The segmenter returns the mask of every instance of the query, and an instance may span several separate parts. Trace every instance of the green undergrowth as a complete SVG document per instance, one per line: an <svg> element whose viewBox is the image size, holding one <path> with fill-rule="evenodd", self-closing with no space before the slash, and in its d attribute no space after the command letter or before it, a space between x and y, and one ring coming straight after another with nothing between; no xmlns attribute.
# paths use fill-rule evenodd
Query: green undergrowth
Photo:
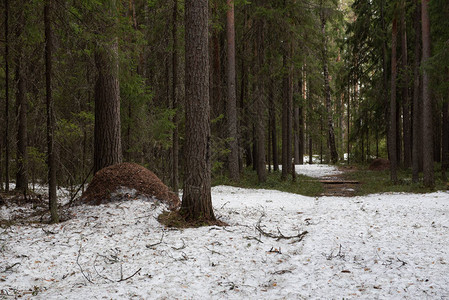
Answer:
<svg viewBox="0 0 449 300"><path fill-rule="evenodd" d="M227 185L236 187L247 188L261 189L276 190L308 196L315 197L320 195L324 191L323 184L318 181L317 179L301 175L296 175L294 182L291 175L288 176L287 180L281 180L281 172L278 171L274 172L267 172L267 180L263 183L259 183L258 180L257 173L253 170L247 167L240 176L240 180L238 182L234 182L224 175L214 176L212 184L213 186L222 185Z"/></svg>
<svg viewBox="0 0 449 300"><path fill-rule="evenodd" d="M399 192L408 193L425 193L434 192L440 190L446 190L448 187L447 182L443 181L441 177L441 174L436 168L435 173L435 188L428 188L424 186L422 179L422 174L420 174L420 181L416 183L412 183L412 174L410 170L398 170L398 182L394 185L390 179L390 170L382 171L372 171L367 169L367 166L358 166L357 170L346 173L344 177L349 180L356 180L360 182L355 193L358 195L363 195L379 193L394 192L401 193Z"/></svg>

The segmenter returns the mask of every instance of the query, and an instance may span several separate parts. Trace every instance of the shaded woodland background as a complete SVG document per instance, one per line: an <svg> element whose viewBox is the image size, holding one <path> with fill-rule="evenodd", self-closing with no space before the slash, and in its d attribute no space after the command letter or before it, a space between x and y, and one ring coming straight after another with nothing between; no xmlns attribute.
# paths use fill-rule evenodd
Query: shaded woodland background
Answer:
<svg viewBox="0 0 449 300"><path fill-rule="evenodd" d="M234 0L235 10L231 19L229 1L209 0L209 43L212 176L230 175L236 181L242 168L251 167L257 171L259 180L264 181L266 171L276 170L282 165L282 179L291 172L290 160L302 165L305 156L319 155L322 162L364 163L376 157L390 157L393 182L397 168L413 169L413 181L419 181L420 171L424 171L424 183L431 187L434 182L434 170L442 171L444 179L449 160L449 123L448 119L449 87L449 3L444 0L342 1L324 0ZM110 127L96 123L95 104L101 96L96 85L104 70L99 63L117 55L117 79L103 90L113 93L119 122L120 154L126 162L136 162L149 168L175 190L182 186L179 181L183 174L185 131L184 110L189 99L185 99L185 43L184 0L79 1L3 0L0 42L1 156L1 190L8 189L7 182L15 182L18 190L48 182L49 149L53 149L55 179L58 185L75 188L94 172L94 127L107 131ZM229 23L235 25L235 57L230 49ZM235 59L235 74L231 73L230 59ZM233 113L229 100L235 97L236 108ZM49 137L54 138L54 148L49 148ZM421 10L428 7L428 16Z"/></svg>

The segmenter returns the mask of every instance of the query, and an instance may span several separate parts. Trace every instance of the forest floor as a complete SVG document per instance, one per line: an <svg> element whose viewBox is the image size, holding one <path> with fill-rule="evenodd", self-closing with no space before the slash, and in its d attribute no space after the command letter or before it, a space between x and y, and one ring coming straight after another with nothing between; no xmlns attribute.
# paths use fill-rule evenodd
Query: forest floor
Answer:
<svg viewBox="0 0 449 300"><path fill-rule="evenodd" d="M167 206L149 198L135 196L130 190L131 201L108 203L97 206L79 205L66 210L67 221L51 225L41 223L39 219L14 221L13 217L21 212L33 211L32 205L19 207L9 203L0 207L0 219L8 222L0 223L0 299L28 298L45 299L324 299L449 299L449 192L443 191L425 194L385 193L351 197L331 196L311 197L271 190L216 186L211 190L216 217L230 225L226 227L211 226L192 229L167 228L158 223L157 217ZM308 165L297 168L296 172L318 178L338 176L341 171L329 166Z"/></svg>

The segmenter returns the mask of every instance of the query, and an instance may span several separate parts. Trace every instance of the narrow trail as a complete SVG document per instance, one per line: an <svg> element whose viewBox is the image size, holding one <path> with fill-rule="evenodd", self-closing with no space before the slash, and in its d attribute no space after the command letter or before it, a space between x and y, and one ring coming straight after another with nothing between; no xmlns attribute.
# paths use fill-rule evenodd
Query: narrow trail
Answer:
<svg viewBox="0 0 449 300"><path fill-rule="evenodd" d="M323 183L324 191L320 196L343 197L352 197L356 196L356 193L361 183L357 181L353 180L348 180L345 175L353 169L345 167L338 168L342 172L341 174L326 176L320 178L320 182Z"/></svg>

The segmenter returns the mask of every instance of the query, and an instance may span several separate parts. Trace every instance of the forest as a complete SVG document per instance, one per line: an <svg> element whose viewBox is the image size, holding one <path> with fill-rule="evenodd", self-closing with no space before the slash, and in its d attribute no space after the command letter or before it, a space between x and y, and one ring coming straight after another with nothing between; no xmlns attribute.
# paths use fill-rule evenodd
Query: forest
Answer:
<svg viewBox="0 0 449 300"><path fill-rule="evenodd" d="M87 299L443 299L449 298L448 198L449 136L449 6L448 0L33 0L3 0L0 9L0 277L0 298Z"/></svg>
<svg viewBox="0 0 449 300"><path fill-rule="evenodd" d="M265 182L267 172L282 170L280 176L284 181L292 171L292 164L303 164L305 158L319 155L320 161L335 164L367 163L378 157L389 158L391 182L398 182L398 169L412 170L412 182L421 182L428 187L435 186L435 177L445 180L449 159L448 85L449 81L449 4L442 0L375 0L365 1L307 0L209 1L198 7L188 1L131 0L127 1L68 1L58 0L13 2L4 0L2 8L0 88L1 102L1 189L8 191L10 182L14 182L16 191L25 191L36 184L70 187L78 186L103 167L122 161L139 163L149 168L175 191L197 183L187 181L191 178L226 176L236 183L245 168L254 168L260 182ZM207 163L191 168L197 163L207 156ZM192 4L192 15L187 14Z"/></svg>

